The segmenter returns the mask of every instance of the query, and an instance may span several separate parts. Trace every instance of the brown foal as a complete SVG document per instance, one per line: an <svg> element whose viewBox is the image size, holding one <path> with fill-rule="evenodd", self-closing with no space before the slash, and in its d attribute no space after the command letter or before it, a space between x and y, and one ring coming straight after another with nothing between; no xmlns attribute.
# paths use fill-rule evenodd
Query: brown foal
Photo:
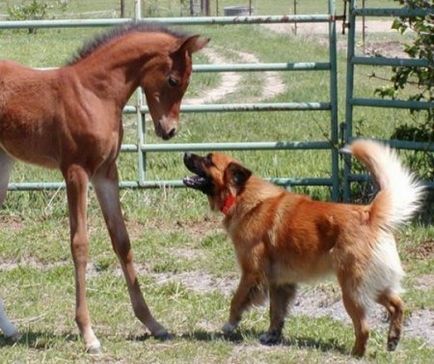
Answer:
<svg viewBox="0 0 434 364"><path fill-rule="evenodd" d="M189 36L151 25L135 23L131 25L113 29L87 44L69 64L58 69L45 71L32 69L10 61L0 61L0 206L5 198L12 164L15 159L49 168L59 168L65 178L69 211L71 248L75 269L76 295L76 321L88 352L100 352L100 343L92 330L85 292L85 276L88 257L87 214L87 193L89 181L93 185L104 216L114 249L120 261L135 315L155 336L165 338L168 334L166 329L154 319L142 295L134 266L130 242L121 211L118 187L118 175L116 163L122 140L122 110L136 88L143 87L157 135L165 139L173 137L178 129L180 104L190 79L192 68L192 53L202 49L209 40L197 35ZM20 335L7 318L0 300L0 327L6 335L16 339Z"/></svg>

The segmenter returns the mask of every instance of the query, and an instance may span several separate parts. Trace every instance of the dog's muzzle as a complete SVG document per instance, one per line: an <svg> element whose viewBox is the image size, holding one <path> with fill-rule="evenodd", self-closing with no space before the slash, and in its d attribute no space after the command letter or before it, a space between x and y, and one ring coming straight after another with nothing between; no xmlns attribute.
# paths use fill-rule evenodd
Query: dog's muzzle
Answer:
<svg viewBox="0 0 434 364"><path fill-rule="evenodd" d="M184 163L188 170L194 173L196 175L185 177L183 180L184 185L190 188L196 189L208 195L212 195L213 186L212 179L208 176L204 170L202 161L203 157L190 153L184 153Z"/></svg>

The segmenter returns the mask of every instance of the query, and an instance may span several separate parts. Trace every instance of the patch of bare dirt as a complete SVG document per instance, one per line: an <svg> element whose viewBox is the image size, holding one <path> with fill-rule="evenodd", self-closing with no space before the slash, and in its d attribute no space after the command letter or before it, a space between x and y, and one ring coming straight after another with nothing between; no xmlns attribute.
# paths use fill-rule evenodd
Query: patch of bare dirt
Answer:
<svg viewBox="0 0 434 364"><path fill-rule="evenodd" d="M403 48L404 48L402 43L397 41L370 42L368 41L365 46L364 52L366 55L375 56L389 57L408 58L408 55L404 52Z"/></svg>
<svg viewBox="0 0 434 364"><path fill-rule="evenodd" d="M412 246L406 249L408 255L412 258L421 260L432 259L434 258L434 240L430 239L425 241L424 241L416 246Z"/></svg>
<svg viewBox="0 0 434 364"><path fill-rule="evenodd" d="M219 278L207 273L198 271L194 271L190 272L184 272L175 274L169 273L162 273L152 274L152 275L158 284L175 283L180 283L194 292L203 294L216 291L228 296L233 292L236 287L237 281L236 277L227 277Z"/></svg>
<svg viewBox="0 0 434 364"><path fill-rule="evenodd" d="M426 274L418 276L414 281L415 287L415 288L424 291L434 288L434 274Z"/></svg>
<svg viewBox="0 0 434 364"><path fill-rule="evenodd" d="M7 226L9 230L17 231L21 230L24 226L22 219L16 216L4 215L0 215L0 226Z"/></svg>

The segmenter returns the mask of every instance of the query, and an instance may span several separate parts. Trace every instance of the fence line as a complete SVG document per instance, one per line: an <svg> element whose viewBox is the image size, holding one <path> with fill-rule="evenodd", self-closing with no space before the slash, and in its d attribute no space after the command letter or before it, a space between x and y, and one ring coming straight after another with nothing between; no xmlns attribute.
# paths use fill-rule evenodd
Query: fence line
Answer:
<svg viewBox="0 0 434 364"><path fill-rule="evenodd" d="M121 181L120 186L126 188L171 186L176 187L182 186L182 182L178 180L150 181L146 179L146 154L153 152L167 152L193 150L307 150L331 150L331 178L304 178L300 179L280 178L273 178L272 181L286 186L293 185L323 185L332 187L332 198L337 200L339 195L338 136L337 106L336 49L336 18L334 0L328 0L329 6L329 14L273 16L199 17L188 18L184 17L164 18L141 18L140 1L135 0L135 18L107 19L73 19L51 20L0 21L0 29L94 27L120 25L135 21L147 21L172 25L223 25L275 23L316 23L320 22L329 24L329 62L317 62L240 64L210 65L193 65L193 72L250 72L273 71L325 71L330 73L330 101L324 102L309 101L305 102L219 104L193 105L182 105L181 112L227 112L308 111L330 111L330 141L322 141L300 142L295 141L275 142L227 143L173 144L147 144L144 136L145 124L144 115L149 112L147 106L143 104L143 97L141 89L137 89L136 100L136 105L125 106L124 113L136 115L137 123L137 144L123 144L121 150L125 152L137 152L138 176L137 181ZM24 182L8 184L10 190L55 189L64 187L64 183L49 182Z"/></svg>

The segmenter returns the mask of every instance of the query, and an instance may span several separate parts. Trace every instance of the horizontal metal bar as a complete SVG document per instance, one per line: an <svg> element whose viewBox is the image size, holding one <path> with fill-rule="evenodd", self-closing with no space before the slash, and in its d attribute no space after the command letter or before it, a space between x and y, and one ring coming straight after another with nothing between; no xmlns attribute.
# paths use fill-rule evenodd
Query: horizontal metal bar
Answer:
<svg viewBox="0 0 434 364"><path fill-rule="evenodd" d="M239 150L308 150L330 149L331 147L329 142L318 141L308 142L303 141L301 142L297 141L293 142L287 141L280 141L276 142L249 142L206 143L185 143L163 144L143 144L140 149L144 152L155 152L206 151L214 150L216 151ZM124 144L121 148L122 151L127 152L137 152L137 144Z"/></svg>
<svg viewBox="0 0 434 364"><path fill-rule="evenodd" d="M390 145L392 148L406 150L430 151L434 151L434 142L423 142L411 141L399 140L395 139L389 140L373 138L369 138L372 140L375 140L384 144ZM359 139L361 138L349 138L351 142Z"/></svg>
<svg viewBox="0 0 434 364"><path fill-rule="evenodd" d="M383 107L390 108L398 108L417 109L421 110L422 109L430 109L434 108L434 102L427 102L407 100L390 100L376 99L358 98L354 98L350 100L351 104L355 106Z"/></svg>
<svg viewBox="0 0 434 364"><path fill-rule="evenodd" d="M406 59L398 58L376 57L362 57L358 56L351 59L351 64L366 65L370 65L393 66L397 66L420 67L427 67L430 65L428 60L424 59Z"/></svg>
<svg viewBox="0 0 434 364"><path fill-rule="evenodd" d="M141 18L141 21L145 22L160 23L174 25L208 25L217 24L221 25L236 24L284 23L315 23L322 22L326 23L336 20L333 16L326 14L319 14L315 15L287 15L281 16L274 15L252 16L241 16L233 17L229 16L209 17L181 17ZM99 19L62 19L46 20L0 21L0 29L35 28L44 28L91 27L98 26L100 27L126 24L132 21L130 18L101 18Z"/></svg>
<svg viewBox="0 0 434 364"><path fill-rule="evenodd" d="M298 179L290 178L265 178L269 181L279 185L288 186L332 186L332 180L328 178L302 178ZM62 182L19 182L15 183L10 183L7 188L11 191L19 191L42 190L51 190L64 189L66 185ZM152 188L175 187L186 187L181 180L153 180L151 181L144 181L142 184L137 181L123 181L119 183L120 188Z"/></svg>
<svg viewBox="0 0 434 364"><path fill-rule="evenodd" d="M362 174L350 174L348 177L349 181L354 182L365 182L372 181L372 177L370 175ZM421 184L426 188L430 189L434 189L434 181L421 181Z"/></svg>
<svg viewBox="0 0 434 364"><path fill-rule="evenodd" d="M181 106L181 112L222 112L245 111L275 111L308 110L330 110L332 105L328 102L293 102L291 103L254 103L224 104L184 105ZM136 106L128 105L123 109L124 113L131 114L136 113ZM149 113L149 108L145 106L141 108L141 112L145 113Z"/></svg>
<svg viewBox="0 0 434 364"><path fill-rule="evenodd" d="M304 62L298 63L254 63L232 64L216 65L218 64L201 64L193 65L193 72L242 72L265 71L286 71L290 70L297 71L324 70L330 70L330 63Z"/></svg>
<svg viewBox="0 0 434 364"><path fill-rule="evenodd" d="M421 9L399 8L355 8L352 12L353 15L360 16L388 16L397 17L416 16L423 17L433 13L434 9L433 8L429 9Z"/></svg>
<svg viewBox="0 0 434 364"><path fill-rule="evenodd" d="M197 64L193 65L193 72L201 73L212 72L244 72L267 71L315 71L330 70L330 63L324 62L301 62L297 63L253 63L231 64ZM34 69L43 70L51 70L58 69L58 67L40 67Z"/></svg>

